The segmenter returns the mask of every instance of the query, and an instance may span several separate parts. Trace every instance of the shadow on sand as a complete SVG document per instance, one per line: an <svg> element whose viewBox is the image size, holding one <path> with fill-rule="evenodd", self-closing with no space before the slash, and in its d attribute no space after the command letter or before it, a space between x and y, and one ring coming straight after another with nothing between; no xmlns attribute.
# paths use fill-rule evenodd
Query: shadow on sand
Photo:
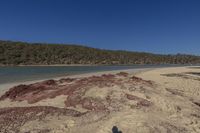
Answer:
<svg viewBox="0 0 200 133"><path fill-rule="evenodd" d="M122 133L122 131L119 131L117 127L118 126L113 126L112 131L112 133Z"/></svg>

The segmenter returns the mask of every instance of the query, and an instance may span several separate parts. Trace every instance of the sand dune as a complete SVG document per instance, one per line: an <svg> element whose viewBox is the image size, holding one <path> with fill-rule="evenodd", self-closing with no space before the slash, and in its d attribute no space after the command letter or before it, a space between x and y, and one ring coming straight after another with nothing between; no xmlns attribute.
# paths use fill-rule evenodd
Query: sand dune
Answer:
<svg viewBox="0 0 200 133"><path fill-rule="evenodd" d="M39 132L64 133L75 133L79 132L84 133L112 133L112 127L116 126L124 133L195 133L200 133L200 77L200 68L196 67L175 67L173 68L163 68L150 70L136 73L131 70L127 70L122 72L107 72L96 74L90 74L82 76L77 76L67 77L60 79L50 80L16 86L2 92L0 99L0 132L6 132L35 133Z"/></svg>

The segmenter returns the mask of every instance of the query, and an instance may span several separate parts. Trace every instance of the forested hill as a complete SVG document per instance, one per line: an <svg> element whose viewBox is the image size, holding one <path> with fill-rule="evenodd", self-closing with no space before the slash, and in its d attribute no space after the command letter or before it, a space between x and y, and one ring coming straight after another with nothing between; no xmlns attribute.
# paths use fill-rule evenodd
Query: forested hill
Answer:
<svg viewBox="0 0 200 133"><path fill-rule="evenodd" d="M147 53L137 52L121 51L105 50L92 48L83 46L73 45L48 44L42 44L38 43L32 44L21 42L4 41L0 41L0 65L42 65L65 64L195 64L200 63L200 57L198 56L178 54L176 55L162 55Z"/></svg>

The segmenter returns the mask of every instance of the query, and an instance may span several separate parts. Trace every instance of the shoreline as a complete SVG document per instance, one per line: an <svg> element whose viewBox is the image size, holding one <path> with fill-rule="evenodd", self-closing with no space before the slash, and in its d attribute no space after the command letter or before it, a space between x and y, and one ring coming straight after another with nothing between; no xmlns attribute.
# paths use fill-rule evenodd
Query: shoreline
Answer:
<svg viewBox="0 0 200 133"><path fill-rule="evenodd" d="M46 79L51 78L62 77L74 75L84 74L89 73L104 72L116 70L136 69L156 68L171 67L181 67L176 65L177 66L172 65L168 66L162 65L115 65L98 65L94 66L82 65L79 66L73 65L64 66L64 65L40 66L36 66L32 65L34 66L0 66L0 71L3 71L3 74L0 81L0 85L3 84L15 83L29 81ZM25 72L23 71L24 69L25 71ZM18 71L19 68L19 73ZM41 74L39 73L42 72ZM5 69L5 73L4 71ZM8 73L7 71L8 69ZM44 69L44 73L43 71ZM5 76L5 80L4 78Z"/></svg>
<svg viewBox="0 0 200 133"><path fill-rule="evenodd" d="M80 78L84 77L93 76L95 75L96 76L104 74L114 74L120 72L126 72L134 74L136 74L148 71L155 69L161 69L159 68L139 68L135 69L131 69L117 70L99 71L101 72L91 72L87 73L75 74L63 76L59 76L52 78L36 79L38 80L22 81L16 82L6 83L0 84L0 95L12 87L15 86L22 84L30 84L38 82L42 82L43 81L52 79L54 80L58 80L62 78Z"/></svg>
<svg viewBox="0 0 200 133"><path fill-rule="evenodd" d="M32 84L37 82L41 82L47 80L53 79L54 80L58 80L62 78L79 78L93 76L95 75L96 76L104 74L115 74L119 72L125 72L130 73L135 75L138 74L153 70L157 69L155 70L170 68L176 68L191 67L189 66L177 66L175 67L168 67L152 68L140 68L132 69L116 70L101 71L97 72L92 72L77 74L67 75L63 76L59 76L51 78L38 79L34 80L23 81L19 81L15 82L7 83L0 84L0 95L1 95L7 91L9 89L14 86L16 86L22 84Z"/></svg>
<svg viewBox="0 0 200 133"><path fill-rule="evenodd" d="M192 67L190 66L177 66L175 67L168 67L152 68L140 68L132 69L116 70L110 70L106 71L105 69L105 71L93 72L84 73L76 74L61 76L57 76L52 78L44 78L40 79L32 80L25 81L27 80L14 82L0 84L0 96L4 93L9 89L15 86L17 86L21 84L26 84L24 85L31 84L44 81L47 80L52 80L50 79L57 80L64 78L82 78L84 77L95 76L93 75L98 76L104 74L115 74L119 72L125 72L130 73L136 75L149 71L153 70L157 70L169 68L177 68ZM195 67L197 66L192 66Z"/></svg>

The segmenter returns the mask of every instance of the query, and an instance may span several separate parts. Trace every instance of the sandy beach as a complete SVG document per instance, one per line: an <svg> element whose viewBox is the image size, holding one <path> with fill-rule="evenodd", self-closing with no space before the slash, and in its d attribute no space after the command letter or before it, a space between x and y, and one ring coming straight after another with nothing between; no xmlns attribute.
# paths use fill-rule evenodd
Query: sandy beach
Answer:
<svg viewBox="0 0 200 133"><path fill-rule="evenodd" d="M48 79L21 83L9 84L4 84L0 85L0 132L40 133L38 132L47 133L79 133L112 133L112 127L115 126L124 133L200 133L200 67L171 67L151 69L125 70L110 71L77 75L65 77L59 77L52 80Z"/></svg>

